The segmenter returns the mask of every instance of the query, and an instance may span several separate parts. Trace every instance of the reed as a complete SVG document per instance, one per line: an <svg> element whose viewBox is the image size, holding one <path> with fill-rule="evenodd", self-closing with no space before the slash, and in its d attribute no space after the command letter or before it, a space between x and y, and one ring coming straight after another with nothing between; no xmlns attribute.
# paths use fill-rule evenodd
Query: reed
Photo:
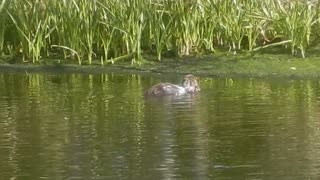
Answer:
<svg viewBox="0 0 320 180"><path fill-rule="evenodd" d="M2 54L14 56L22 55L22 60L34 62L47 61L40 57L62 57L72 63L75 59L78 64L91 64L96 61L103 65L127 58L131 59L132 63L143 63L143 53L153 53L160 62L165 52L171 51L180 56L195 54L205 52L214 52L217 48L228 49L235 53L241 50L250 52L274 46L286 46L294 56L298 53L305 58L309 44L316 42L319 35L319 3L299 0L286 1L282 0L197 0L193 1L181 0L85 0L3 0L0 4L0 50Z"/></svg>
<svg viewBox="0 0 320 180"><path fill-rule="evenodd" d="M165 1L163 4L157 3L151 3L151 10L147 12L148 17L150 23L147 23L147 27L146 32L148 40L149 38L148 45L151 49L153 44L154 45L156 49L156 54L159 61L161 60L163 51L169 48L170 48L170 39L172 38L172 34L173 24L175 17L175 15L171 13L166 9L167 5Z"/></svg>
<svg viewBox="0 0 320 180"><path fill-rule="evenodd" d="M310 43L310 39L312 27L315 23L318 23L316 18L316 14L319 9L316 9L316 4L309 2L303 2L298 0L294 0L294 1L286 3L282 3L281 1L277 1L275 8L277 13L278 13L277 17L272 20L276 22L274 26L276 32L282 32L283 36L287 39L291 40L290 45L291 53L296 55L297 49L299 49L302 57L305 57L305 50Z"/></svg>
<svg viewBox="0 0 320 180"><path fill-rule="evenodd" d="M0 55L3 55L4 49L5 34L6 26L6 20L4 18L3 13L0 12L0 26L3 28L0 28Z"/></svg>
<svg viewBox="0 0 320 180"><path fill-rule="evenodd" d="M55 28L55 40L52 45L52 47L61 47L62 52L65 59L74 59L77 55L78 64L82 64L82 58L86 52L85 49L84 44L82 41L84 35L81 30L81 25L82 21L80 17L80 8L76 0L72 0L70 1L57 1L52 4L51 14L52 20L52 24Z"/></svg>
<svg viewBox="0 0 320 180"><path fill-rule="evenodd" d="M9 24L5 21L7 20L6 17L7 17L5 13L3 11L6 4L6 0L3 0L0 5L0 27L3 27L1 28L0 29L0 56L4 50L4 42L5 36L6 26Z"/></svg>
<svg viewBox="0 0 320 180"><path fill-rule="evenodd" d="M16 32L18 36L15 40L18 42L12 42L12 44L16 45L15 49L22 53L24 61L26 57L32 59L32 63L38 62L41 56L41 50L46 47L46 39L49 35L51 31L48 26L48 17L46 14L46 8L45 4L43 4L38 0L33 1L19 0L13 0L10 7L5 10L10 18L14 28L13 31Z"/></svg>

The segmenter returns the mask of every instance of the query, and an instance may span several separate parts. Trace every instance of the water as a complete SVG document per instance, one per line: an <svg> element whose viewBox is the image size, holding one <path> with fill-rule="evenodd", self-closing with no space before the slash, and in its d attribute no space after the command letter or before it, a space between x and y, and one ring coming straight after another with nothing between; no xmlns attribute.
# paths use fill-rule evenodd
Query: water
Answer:
<svg viewBox="0 0 320 180"><path fill-rule="evenodd" d="M63 179L73 180L84 179L215 179L223 180L244 179L286 179L290 180L315 179L320 178L320 83L316 81L286 80L223 79L201 78L202 93L192 96L157 98L144 98L143 93L148 87L160 81L179 82L181 76L151 75L109 74L98 75L78 74L12 74L0 73L0 179L8 180Z"/></svg>

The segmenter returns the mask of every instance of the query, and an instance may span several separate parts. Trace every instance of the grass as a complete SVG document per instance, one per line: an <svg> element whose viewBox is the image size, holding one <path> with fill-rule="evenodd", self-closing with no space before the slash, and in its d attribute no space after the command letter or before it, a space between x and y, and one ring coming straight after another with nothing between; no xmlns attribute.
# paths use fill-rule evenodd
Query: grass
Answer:
<svg viewBox="0 0 320 180"><path fill-rule="evenodd" d="M215 53L217 49L224 49L236 54L242 51L253 52L272 47L287 48L292 55L306 58L309 47L318 43L320 29L319 3L315 1L292 0L288 1L282 0L205 0L189 1L179 0L175 1L169 0L135 0L131 1L121 0L72 0L68 1L42 0L3 0L0 4L0 53L5 56L20 57L22 61L39 63L55 57L64 59L72 63L83 64L94 64L98 62L101 65L117 63L118 60L129 59L132 64L142 64L146 54L152 54L157 57L158 62L162 60L164 55L170 53L180 56L185 56L197 54Z"/></svg>

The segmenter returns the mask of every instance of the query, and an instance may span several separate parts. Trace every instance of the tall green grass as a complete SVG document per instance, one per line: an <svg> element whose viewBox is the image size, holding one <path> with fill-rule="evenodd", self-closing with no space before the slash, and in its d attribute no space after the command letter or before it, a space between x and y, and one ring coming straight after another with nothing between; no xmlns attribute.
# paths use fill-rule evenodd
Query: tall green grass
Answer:
<svg viewBox="0 0 320 180"><path fill-rule="evenodd" d="M282 46L294 55L306 56L306 50L311 42L316 42L319 35L319 2L315 1L292 0L288 1L280 0L184 0L42 0L3 0L0 4L0 50L1 54L13 56L21 56L23 61L40 62L53 57L66 59L69 63L87 64L98 63L102 64L113 63L122 59L129 59L134 63L139 63L143 61L143 54L154 54L159 61L166 52L173 52L177 55L181 56L206 52L214 52L218 48L235 52L242 51L257 51L262 48L267 48L273 46Z"/></svg>

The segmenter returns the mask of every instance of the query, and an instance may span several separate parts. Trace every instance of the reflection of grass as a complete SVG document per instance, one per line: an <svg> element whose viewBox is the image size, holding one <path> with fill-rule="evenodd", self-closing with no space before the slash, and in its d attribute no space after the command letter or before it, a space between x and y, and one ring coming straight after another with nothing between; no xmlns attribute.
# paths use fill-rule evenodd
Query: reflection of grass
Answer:
<svg viewBox="0 0 320 180"><path fill-rule="evenodd" d="M37 71L76 72L94 73L115 72L144 73L158 72L156 73L178 73L182 74L187 73L192 73L197 75L212 76L246 77L295 77L302 78L307 77L311 78L320 76L320 62L317 57L313 57L306 59L297 58L287 55L271 55L255 54L253 57L249 55L234 55L222 54L218 56L188 57L188 60L180 59L174 61L171 59L165 59L161 62L155 61L148 61L141 65L134 66L125 62L120 62L116 64L104 67L97 65L85 66L57 64L38 65L26 64L12 64L14 65L4 64L0 65L0 70L5 71Z"/></svg>

